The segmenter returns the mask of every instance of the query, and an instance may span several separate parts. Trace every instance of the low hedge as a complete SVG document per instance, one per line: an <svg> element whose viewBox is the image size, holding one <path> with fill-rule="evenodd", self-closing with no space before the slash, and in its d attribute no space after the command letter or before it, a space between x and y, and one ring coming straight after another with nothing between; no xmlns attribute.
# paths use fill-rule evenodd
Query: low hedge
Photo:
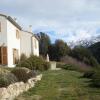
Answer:
<svg viewBox="0 0 100 100"><path fill-rule="evenodd" d="M61 63L57 63L57 68L60 68L68 70L75 70L75 66L74 66L70 64Z"/></svg>
<svg viewBox="0 0 100 100"><path fill-rule="evenodd" d="M92 70L85 72L83 75L84 78L90 78L90 80L93 76L95 72Z"/></svg>
<svg viewBox="0 0 100 100"><path fill-rule="evenodd" d="M50 64L47 62L41 57L39 57L31 55L29 58L23 61L20 61L17 65L17 67L24 67L28 68L32 70L38 70L42 71L47 70L50 68Z"/></svg>
<svg viewBox="0 0 100 100"><path fill-rule="evenodd" d="M10 72L12 73L18 78L18 82L19 81L27 82L28 79L34 77L36 77L36 72L33 71L27 68L23 68L25 67L21 68L15 68Z"/></svg>
<svg viewBox="0 0 100 100"><path fill-rule="evenodd" d="M92 81L90 82L92 82L92 86L99 87L100 87L100 68L97 68L95 71L95 72L92 77Z"/></svg>
<svg viewBox="0 0 100 100"><path fill-rule="evenodd" d="M91 79L90 83L91 81L90 85L94 87L100 87L100 68L95 68L91 70L84 73L83 77L86 78L87 78Z"/></svg>
<svg viewBox="0 0 100 100"><path fill-rule="evenodd" d="M0 75L0 87L5 87L9 85L18 81L17 77L13 74L11 73L3 73L1 74Z"/></svg>

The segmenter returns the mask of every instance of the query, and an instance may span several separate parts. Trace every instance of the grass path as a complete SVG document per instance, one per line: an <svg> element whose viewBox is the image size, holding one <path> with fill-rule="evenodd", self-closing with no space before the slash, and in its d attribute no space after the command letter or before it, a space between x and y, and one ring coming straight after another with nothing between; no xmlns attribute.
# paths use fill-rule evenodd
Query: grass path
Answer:
<svg viewBox="0 0 100 100"><path fill-rule="evenodd" d="M38 83L37 83L35 87L31 89L27 92L24 93L16 98L15 100L100 100L100 89L94 88L90 88L88 85L88 83L89 79L81 78L79 77L83 75L82 74L78 72L72 71L61 70L59 71L48 71L43 73L43 79Z"/></svg>

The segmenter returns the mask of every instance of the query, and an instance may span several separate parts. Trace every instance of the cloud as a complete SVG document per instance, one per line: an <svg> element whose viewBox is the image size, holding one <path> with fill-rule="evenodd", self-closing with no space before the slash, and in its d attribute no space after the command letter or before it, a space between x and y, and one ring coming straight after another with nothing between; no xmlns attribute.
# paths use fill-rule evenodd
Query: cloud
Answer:
<svg viewBox="0 0 100 100"><path fill-rule="evenodd" d="M17 17L18 21L23 27L25 29L27 29L29 24L33 25L33 30L34 32L41 31L47 32L49 34L53 41L58 38L60 38L66 41L66 42L74 40L75 41L80 39L89 38L93 36L95 36L100 35L100 0L2 0L0 3L0 11L1 13L5 13L12 16L13 17Z"/></svg>

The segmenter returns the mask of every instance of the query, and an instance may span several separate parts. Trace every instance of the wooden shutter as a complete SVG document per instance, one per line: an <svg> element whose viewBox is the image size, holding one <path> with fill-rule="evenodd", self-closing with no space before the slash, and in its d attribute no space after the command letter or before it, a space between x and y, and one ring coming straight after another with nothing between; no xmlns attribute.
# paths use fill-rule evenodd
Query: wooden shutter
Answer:
<svg viewBox="0 0 100 100"><path fill-rule="evenodd" d="M8 64L7 57L7 47L2 47L2 64L7 65Z"/></svg>
<svg viewBox="0 0 100 100"><path fill-rule="evenodd" d="M19 59L18 49L17 51L17 49L13 49L13 64L17 64Z"/></svg>
<svg viewBox="0 0 100 100"><path fill-rule="evenodd" d="M0 64L2 64L2 59L1 50L1 46L0 48Z"/></svg>

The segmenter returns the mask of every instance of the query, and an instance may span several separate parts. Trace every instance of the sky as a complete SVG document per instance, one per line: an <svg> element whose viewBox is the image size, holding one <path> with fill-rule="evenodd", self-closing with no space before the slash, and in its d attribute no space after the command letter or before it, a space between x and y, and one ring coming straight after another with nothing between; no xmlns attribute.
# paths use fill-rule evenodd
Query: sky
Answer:
<svg viewBox="0 0 100 100"><path fill-rule="evenodd" d="M51 38L52 42L53 42L57 39L62 39L67 42L76 41L86 39L93 37L99 36L100 34L100 0L0 0L0 13L6 14L9 15L14 18L14 17L17 18L17 22L26 30L28 29L29 25L32 25L32 29L34 33L41 32L39 31L46 32Z"/></svg>

